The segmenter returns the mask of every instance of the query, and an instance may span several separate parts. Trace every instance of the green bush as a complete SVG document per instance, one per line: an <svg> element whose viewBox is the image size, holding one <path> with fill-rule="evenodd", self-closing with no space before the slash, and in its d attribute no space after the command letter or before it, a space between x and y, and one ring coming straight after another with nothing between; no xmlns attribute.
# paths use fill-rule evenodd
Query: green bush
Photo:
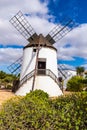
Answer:
<svg viewBox="0 0 87 130"><path fill-rule="evenodd" d="M58 121L56 125L57 125L59 130L65 130L63 129L68 130L86 130L87 126L86 127L87 123L87 93L85 92L86 93L82 92L84 93L79 93L71 95L65 96L66 97L61 97L53 101L52 101L51 105L52 103L53 109L57 110L56 111L56 120Z"/></svg>
<svg viewBox="0 0 87 130"><path fill-rule="evenodd" d="M0 84L5 86L5 88L9 88L12 89L12 86L8 84L13 84L13 81L19 77L16 77L15 75L4 73L6 72L0 71Z"/></svg>
<svg viewBox="0 0 87 130"><path fill-rule="evenodd" d="M12 85L11 84L7 84L6 89L12 89Z"/></svg>
<svg viewBox="0 0 87 130"><path fill-rule="evenodd" d="M35 90L37 91L31 92L24 97L17 97L12 99L8 101L4 104L0 113L0 130L86 130L87 122L87 93L78 93L73 95L58 97L58 98L53 100L48 97L48 94L40 90Z"/></svg>
<svg viewBox="0 0 87 130"><path fill-rule="evenodd" d="M87 78L84 78L82 82L83 83L87 85Z"/></svg>
<svg viewBox="0 0 87 130"><path fill-rule="evenodd" d="M78 76L73 76L67 83L67 89L65 90L77 92L79 91L82 91L84 87L83 78Z"/></svg>

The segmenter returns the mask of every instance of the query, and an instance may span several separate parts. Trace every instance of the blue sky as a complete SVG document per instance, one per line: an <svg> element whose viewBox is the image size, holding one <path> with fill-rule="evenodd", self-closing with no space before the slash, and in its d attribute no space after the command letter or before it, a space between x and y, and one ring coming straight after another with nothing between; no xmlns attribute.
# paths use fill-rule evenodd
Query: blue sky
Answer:
<svg viewBox="0 0 87 130"><path fill-rule="evenodd" d="M17 0L0 0L0 70L2 70L8 73L9 73L7 67L17 59L21 57L23 53L22 47L29 43L15 30L15 29L9 22L9 21L20 9L24 14L28 14L26 17L27 19L34 29L38 34L43 33L43 35L47 35L53 27L55 27L58 22L61 26L61 24L59 21L64 17L69 17L73 20L79 25L75 28L66 36L61 40L54 44L56 45L53 45L57 48L58 52L58 63L66 64L67 67L73 69L74 69L78 66L82 66L86 68L84 69L87 69L87 1L79 0L31 0L33 1L27 0L21 0L23 1Z"/></svg>

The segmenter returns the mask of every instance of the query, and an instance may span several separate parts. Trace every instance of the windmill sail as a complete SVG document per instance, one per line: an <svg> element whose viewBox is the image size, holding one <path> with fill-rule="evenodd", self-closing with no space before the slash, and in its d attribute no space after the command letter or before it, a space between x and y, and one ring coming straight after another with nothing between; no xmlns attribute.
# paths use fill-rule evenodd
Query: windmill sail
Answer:
<svg viewBox="0 0 87 130"><path fill-rule="evenodd" d="M74 21L73 21L70 19L64 19L61 23L61 24L56 25L49 33L46 37L47 40L52 44L53 44L64 37L67 33L71 31L76 25L75 25Z"/></svg>
<svg viewBox="0 0 87 130"><path fill-rule="evenodd" d="M20 73L22 62L23 58L22 57L18 59L13 63L9 66L8 65L8 70L13 74L18 75Z"/></svg>
<svg viewBox="0 0 87 130"><path fill-rule="evenodd" d="M32 27L27 20L26 18L25 20L25 18L21 11L19 11L15 16L11 18L10 22L23 36L23 37L29 41L34 39L37 35Z"/></svg>
<svg viewBox="0 0 87 130"><path fill-rule="evenodd" d="M58 67L58 73L59 77L62 77L63 79L64 80L73 74L71 73L70 73L67 67L63 64L59 64Z"/></svg>
<svg viewBox="0 0 87 130"><path fill-rule="evenodd" d="M59 23L61 24L57 24L49 33L46 37L46 38L51 44L55 44L54 43L59 41L61 39L69 32L75 27L78 25L74 23L76 22L72 21L70 18L66 18L64 19ZM58 73L59 77L62 77L63 79L63 80L70 76L70 73L68 73L68 69L65 68L67 67L63 66L65 65L59 64L58 69Z"/></svg>
<svg viewBox="0 0 87 130"><path fill-rule="evenodd" d="M37 36L37 35L32 27L24 16L20 10L15 16L11 18L10 23L21 33L19 34L23 34L21 35L30 42L34 40ZM12 73L17 75L20 71L21 68L22 58L19 58L19 59L14 62L14 63L9 66L8 67L9 71Z"/></svg>

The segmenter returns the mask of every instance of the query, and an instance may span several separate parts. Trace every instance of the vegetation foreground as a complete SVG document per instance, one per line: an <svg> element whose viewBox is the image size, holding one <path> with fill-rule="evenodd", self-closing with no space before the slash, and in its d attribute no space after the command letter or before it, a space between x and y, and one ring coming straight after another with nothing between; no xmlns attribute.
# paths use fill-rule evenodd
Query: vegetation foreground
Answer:
<svg viewBox="0 0 87 130"><path fill-rule="evenodd" d="M9 100L4 104L3 105L2 109L0 112L0 130L87 130L87 92L76 93L76 94L59 97L53 100L49 98L48 94L40 90L37 90L28 94L24 97L15 97Z"/></svg>

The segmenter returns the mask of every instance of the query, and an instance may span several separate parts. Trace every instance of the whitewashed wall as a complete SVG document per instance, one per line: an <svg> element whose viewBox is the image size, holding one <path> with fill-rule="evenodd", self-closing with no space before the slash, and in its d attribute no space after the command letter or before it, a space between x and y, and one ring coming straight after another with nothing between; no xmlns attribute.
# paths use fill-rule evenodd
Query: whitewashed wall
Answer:
<svg viewBox="0 0 87 130"><path fill-rule="evenodd" d="M48 76L44 76L46 75L42 76L36 76L34 90L39 89L40 89L48 93L50 97L62 95L62 91L60 89L58 85L53 79ZM39 57L37 58L46 58L46 69L50 69L58 78L57 60L57 53L55 49L50 48L42 47L39 52ZM21 70L20 80L33 70L35 69L36 55L35 51L34 53L33 51L33 47L29 47L24 49L23 57L22 72ZM16 95L26 95L26 93L29 93L32 89L33 78L30 79L25 83L17 90Z"/></svg>
<svg viewBox="0 0 87 130"><path fill-rule="evenodd" d="M47 92L48 93L50 97L54 97L59 96L63 94L59 87L54 80L53 80L48 76L37 76L35 82L34 90L38 89L39 91L39 89L45 91L43 92ZM26 82L26 83L22 85L16 93L16 95L20 95L23 96L30 92L32 90L32 86L33 78L31 78L31 79Z"/></svg>
<svg viewBox="0 0 87 130"><path fill-rule="evenodd" d="M20 78L20 80L24 78L22 77L26 77L24 76L29 73L33 70L35 69L36 58L36 54L37 53L33 52L33 47L29 48L31 47L24 49L23 56L23 62ZM39 58L46 58L46 69L50 69L58 78L57 62L57 54L56 50L50 48L42 47L39 52Z"/></svg>

